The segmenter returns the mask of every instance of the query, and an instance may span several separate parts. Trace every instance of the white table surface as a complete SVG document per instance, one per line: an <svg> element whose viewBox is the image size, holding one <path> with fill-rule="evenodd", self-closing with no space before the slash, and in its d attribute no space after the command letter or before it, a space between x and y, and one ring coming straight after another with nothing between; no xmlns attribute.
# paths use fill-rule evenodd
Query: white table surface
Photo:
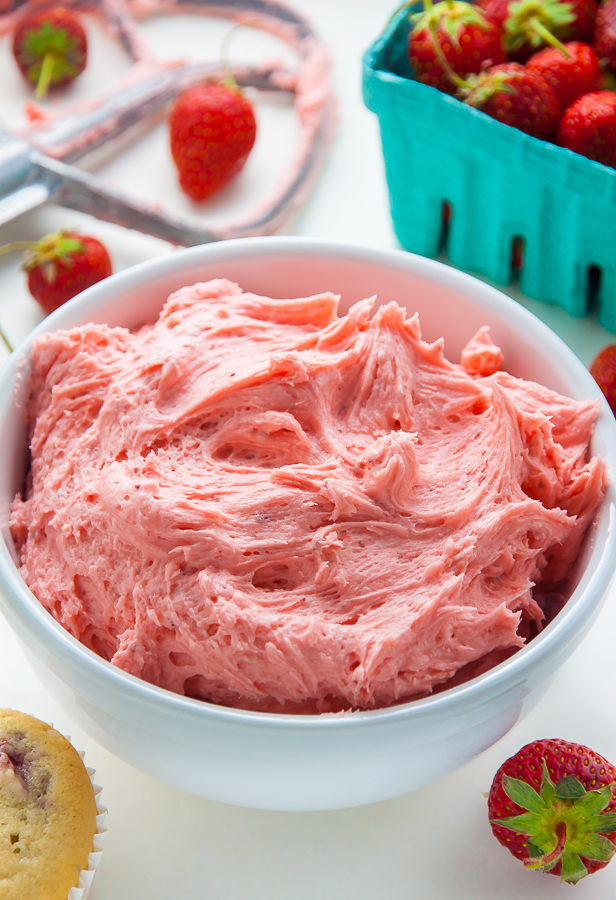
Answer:
<svg viewBox="0 0 616 900"><path fill-rule="evenodd" d="M597 623L532 714L498 744L463 769L414 794L364 808L323 813L271 813L231 807L190 796L138 772L108 753L73 725L32 674L9 627L0 618L0 705L30 712L70 734L96 769L109 810L109 835L91 900L368 900L515 900L521 896L534 900L570 896L556 878L525 871L490 835L484 795L499 764L526 742L540 737L560 737L587 744L616 762L616 730L614 711L616 600L613 588ZM334 62L335 89L340 103L338 132L318 187L289 231L300 235L347 240L383 247L397 247L391 226L376 119L361 104L359 58L393 11L391 0L293 0L328 42ZM248 207L268 188L290 150L295 126L292 111L283 103L260 104L260 142L240 180L209 206L208 221L219 221ZM101 238L109 246L116 271L172 249L167 244L50 205L27 215L0 230L0 243L37 237L59 227L76 226ZM180 211L189 209L176 186L165 142L164 125L159 125L124 153L99 165L95 172L154 201L152 184L168 207ZM159 53L215 59L223 26L187 18L153 20L143 27ZM42 318L28 294L17 256L0 258L0 323L15 344ZM612 336L591 320L574 320L558 309L517 297L558 332L586 363ZM128 66L120 51L94 24L90 26L91 66L68 93L70 98L88 97ZM23 119L22 106L28 95L14 70L6 39L0 42L0 117L5 125L16 128ZM615 863L574 888L579 900L611 900L616 892ZM275 43L247 31L239 32L232 48L237 60L269 53Z"/></svg>

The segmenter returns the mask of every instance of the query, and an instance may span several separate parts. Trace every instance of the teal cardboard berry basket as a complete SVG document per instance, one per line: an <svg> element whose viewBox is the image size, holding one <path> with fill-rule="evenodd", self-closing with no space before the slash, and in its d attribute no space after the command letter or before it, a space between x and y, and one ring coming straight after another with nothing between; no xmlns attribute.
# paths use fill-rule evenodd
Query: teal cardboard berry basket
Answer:
<svg viewBox="0 0 616 900"><path fill-rule="evenodd" d="M616 171L567 150L529 136L499 122L451 97L415 81L405 53L410 26L406 9L397 14L382 35L363 56L363 100L379 119L394 229L403 248L428 257L444 251L454 266L482 275L503 286L511 283L513 243L522 240L524 249L519 288L529 297L557 304L574 316L585 315L592 294L602 326L616 333ZM448 226L443 219L444 203L452 208Z"/></svg>

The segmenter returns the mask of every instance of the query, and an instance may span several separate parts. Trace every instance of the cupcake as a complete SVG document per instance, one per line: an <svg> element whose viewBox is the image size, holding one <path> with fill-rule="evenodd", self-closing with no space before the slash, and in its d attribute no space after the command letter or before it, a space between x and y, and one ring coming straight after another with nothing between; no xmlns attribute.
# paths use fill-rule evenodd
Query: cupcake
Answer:
<svg viewBox="0 0 616 900"><path fill-rule="evenodd" d="M85 896L83 889L91 879L92 851L101 849L96 839L99 830L103 809L97 806L95 789L80 755L67 739L49 725L23 713L0 709L0 897L4 900L64 900ZM82 873L91 875L84 882Z"/></svg>

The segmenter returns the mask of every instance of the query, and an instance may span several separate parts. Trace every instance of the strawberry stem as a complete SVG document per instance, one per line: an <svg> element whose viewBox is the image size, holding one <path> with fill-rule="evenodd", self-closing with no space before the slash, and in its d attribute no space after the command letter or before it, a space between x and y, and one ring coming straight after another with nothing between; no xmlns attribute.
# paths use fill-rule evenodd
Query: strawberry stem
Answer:
<svg viewBox="0 0 616 900"><path fill-rule="evenodd" d="M470 89L469 83L463 79L454 71L446 58L444 53L437 39L436 33L437 25L435 22L430 22L430 30L433 48L435 55L447 76L457 87L461 88ZM429 4L430 0L426 0Z"/></svg>
<svg viewBox="0 0 616 900"><path fill-rule="evenodd" d="M541 37L542 37L545 42L558 49L568 58L572 57L560 40L554 36L537 17L533 17L529 22L530 30L532 30Z"/></svg>
<svg viewBox="0 0 616 900"><path fill-rule="evenodd" d="M14 349L5 334L2 328L0 326L0 338L5 345L9 352L10 353L12 353Z"/></svg>
<svg viewBox="0 0 616 900"><path fill-rule="evenodd" d="M41 99L45 97L51 83L54 71L56 60L56 54L50 50L45 53L42 63L39 77L35 93L36 99Z"/></svg>
<svg viewBox="0 0 616 900"><path fill-rule="evenodd" d="M231 72L229 53L231 38L241 27L254 25L257 21L256 19L249 19L236 24L226 33L221 44L220 55L224 86L231 90L241 94L242 92Z"/></svg>
<svg viewBox="0 0 616 900"><path fill-rule="evenodd" d="M565 822L558 822L555 828L557 839L557 843L554 849L548 853L535 857L529 857L523 861L524 866L531 869L542 869L550 867L559 860L564 850L567 838L567 831Z"/></svg>
<svg viewBox="0 0 616 900"><path fill-rule="evenodd" d="M392 12L387 21L383 30L383 33L398 15L405 9L409 9L413 4L415 0L407 0L399 6Z"/></svg>
<svg viewBox="0 0 616 900"><path fill-rule="evenodd" d="M13 242L0 246L0 255L3 255L12 252L28 250L32 249L36 246L37 242L33 241L16 241L18 242Z"/></svg>

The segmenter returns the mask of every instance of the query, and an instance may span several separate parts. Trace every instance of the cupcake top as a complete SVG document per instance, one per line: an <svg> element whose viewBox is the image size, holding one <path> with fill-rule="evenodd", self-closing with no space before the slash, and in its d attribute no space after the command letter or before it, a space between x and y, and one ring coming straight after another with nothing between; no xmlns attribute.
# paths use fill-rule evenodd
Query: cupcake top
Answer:
<svg viewBox="0 0 616 900"><path fill-rule="evenodd" d="M92 850L97 811L93 787L80 756L67 739L47 724L22 713L0 708L0 897L5 900L66 900L70 889L77 885L80 871L87 868L89 854Z"/></svg>

